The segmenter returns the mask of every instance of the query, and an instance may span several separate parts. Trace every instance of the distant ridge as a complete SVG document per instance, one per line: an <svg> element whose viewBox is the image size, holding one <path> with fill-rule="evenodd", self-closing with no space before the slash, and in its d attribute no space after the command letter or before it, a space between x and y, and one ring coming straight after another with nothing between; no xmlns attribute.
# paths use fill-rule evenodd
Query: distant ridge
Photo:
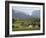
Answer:
<svg viewBox="0 0 46 38"><path fill-rule="evenodd" d="M12 10L12 17L22 18L26 18L37 17L39 18L40 16L40 10L36 10L32 11L32 15L31 16L24 13L24 12L16 10L14 10L16 11Z"/></svg>
<svg viewBox="0 0 46 38"><path fill-rule="evenodd" d="M34 10L32 13L33 18L34 17L38 17L39 19L40 15L40 10Z"/></svg>

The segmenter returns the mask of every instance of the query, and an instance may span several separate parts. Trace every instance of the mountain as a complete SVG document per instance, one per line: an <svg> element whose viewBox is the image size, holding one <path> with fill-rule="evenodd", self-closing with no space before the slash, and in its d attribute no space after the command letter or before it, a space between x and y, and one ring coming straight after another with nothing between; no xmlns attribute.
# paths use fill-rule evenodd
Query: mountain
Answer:
<svg viewBox="0 0 46 38"><path fill-rule="evenodd" d="M12 17L23 18L30 18L30 16L20 11L16 10L14 10L16 11L12 10Z"/></svg>
<svg viewBox="0 0 46 38"><path fill-rule="evenodd" d="M40 15L40 10L34 10L32 13L32 17L38 17L39 19Z"/></svg>
<svg viewBox="0 0 46 38"><path fill-rule="evenodd" d="M40 15L40 10L36 10L32 11L32 15L31 16L24 13L24 12L16 10L14 10L16 11L12 10L12 17L21 18L27 18L38 17L39 19Z"/></svg>

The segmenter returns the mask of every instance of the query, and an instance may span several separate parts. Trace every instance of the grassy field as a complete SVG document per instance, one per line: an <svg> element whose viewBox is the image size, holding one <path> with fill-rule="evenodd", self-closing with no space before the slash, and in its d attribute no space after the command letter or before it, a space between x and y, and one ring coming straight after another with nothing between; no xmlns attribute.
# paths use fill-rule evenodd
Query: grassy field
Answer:
<svg viewBox="0 0 46 38"><path fill-rule="evenodd" d="M18 18L13 18L12 21L12 31L22 31L33 30L40 30L40 19L38 18L31 18L25 19L27 18L24 19L20 18L22 19Z"/></svg>

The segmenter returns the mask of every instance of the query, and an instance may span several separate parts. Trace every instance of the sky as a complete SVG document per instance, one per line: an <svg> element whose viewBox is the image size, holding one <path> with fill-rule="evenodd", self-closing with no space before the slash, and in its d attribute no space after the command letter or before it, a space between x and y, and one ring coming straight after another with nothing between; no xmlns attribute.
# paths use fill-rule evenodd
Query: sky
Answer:
<svg viewBox="0 0 46 38"><path fill-rule="evenodd" d="M22 11L22 13L24 13L31 16L33 11L36 10L40 10L40 8L38 7L26 7L18 6L14 6L11 8L15 11L15 10ZM16 13L17 12L15 12L15 13Z"/></svg>

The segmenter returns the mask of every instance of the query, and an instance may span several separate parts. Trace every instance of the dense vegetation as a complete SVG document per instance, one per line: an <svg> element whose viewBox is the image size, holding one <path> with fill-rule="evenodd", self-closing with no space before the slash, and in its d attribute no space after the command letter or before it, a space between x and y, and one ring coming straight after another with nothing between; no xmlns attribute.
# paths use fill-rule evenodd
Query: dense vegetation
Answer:
<svg viewBox="0 0 46 38"><path fill-rule="evenodd" d="M33 18L23 18L25 19L19 18L12 18L12 30L15 31L23 31L26 30L24 31L29 30L39 30L40 28L40 18L35 17L37 18L31 17Z"/></svg>

